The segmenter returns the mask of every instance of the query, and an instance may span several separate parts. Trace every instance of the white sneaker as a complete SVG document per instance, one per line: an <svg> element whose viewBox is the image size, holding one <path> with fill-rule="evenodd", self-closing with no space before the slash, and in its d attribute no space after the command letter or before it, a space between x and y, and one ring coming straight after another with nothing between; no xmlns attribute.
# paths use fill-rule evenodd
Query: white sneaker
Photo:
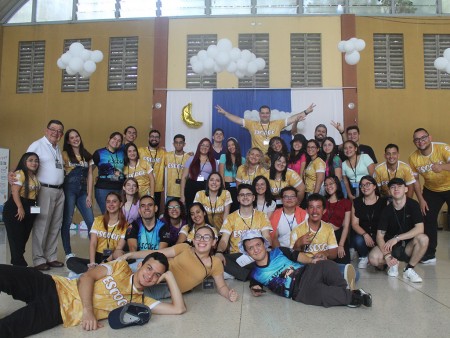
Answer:
<svg viewBox="0 0 450 338"><path fill-rule="evenodd" d="M359 259L358 268L361 269L366 269L368 265L368 258L367 256L365 257L360 257Z"/></svg>
<svg viewBox="0 0 450 338"><path fill-rule="evenodd" d="M356 272L352 264L347 264L345 265L344 274L344 279L346 280L348 287L348 289L353 290L355 290L355 288Z"/></svg>
<svg viewBox="0 0 450 338"><path fill-rule="evenodd" d="M70 225L70 230L77 230L78 229L78 225L73 223Z"/></svg>
<svg viewBox="0 0 450 338"><path fill-rule="evenodd" d="M421 277L416 273L414 269L410 268L409 268L403 272L403 278L408 280L414 283L420 283L423 281Z"/></svg>
<svg viewBox="0 0 450 338"><path fill-rule="evenodd" d="M80 222L79 226L79 230L87 231L86 230L88 229L86 224L83 220L82 222Z"/></svg>
<svg viewBox="0 0 450 338"><path fill-rule="evenodd" d="M224 272L224 279L226 280L230 280L235 279L233 275L232 277L232 275L227 273L228 272Z"/></svg>
<svg viewBox="0 0 450 338"><path fill-rule="evenodd" d="M435 264L437 260L436 261L436 257L433 257L428 259L422 260L419 262L422 264Z"/></svg>
<svg viewBox="0 0 450 338"><path fill-rule="evenodd" d="M398 275L398 264L397 264L393 266L388 269L387 273L389 277L397 277Z"/></svg>

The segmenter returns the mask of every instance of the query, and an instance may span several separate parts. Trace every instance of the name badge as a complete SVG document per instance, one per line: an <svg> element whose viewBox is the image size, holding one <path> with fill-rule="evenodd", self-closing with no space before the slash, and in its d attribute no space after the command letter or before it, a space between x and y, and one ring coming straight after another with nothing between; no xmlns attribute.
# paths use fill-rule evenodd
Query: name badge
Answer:
<svg viewBox="0 0 450 338"><path fill-rule="evenodd" d="M176 179L175 182L177 184L181 184L181 179Z"/></svg>
<svg viewBox="0 0 450 338"><path fill-rule="evenodd" d="M359 184L356 182L352 183L351 184L352 188L358 189L359 188Z"/></svg>
<svg viewBox="0 0 450 338"><path fill-rule="evenodd" d="M106 258L112 255L113 251L114 250L108 249L104 249L103 252L103 257Z"/></svg>
<svg viewBox="0 0 450 338"><path fill-rule="evenodd" d="M197 178L197 181L205 181L205 178L201 175L200 174Z"/></svg>
<svg viewBox="0 0 450 338"><path fill-rule="evenodd" d="M205 290L210 290L215 288L215 286L214 279L210 278L208 278L204 280L202 284L202 289Z"/></svg>
<svg viewBox="0 0 450 338"><path fill-rule="evenodd" d="M236 188L236 182L230 182L229 185L230 188Z"/></svg>
<svg viewBox="0 0 450 338"><path fill-rule="evenodd" d="M264 140L263 143L263 145L269 145L269 140Z"/></svg>
<svg viewBox="0 0 450 338"><path fill-rule="evenodd" d="M56 161L55 166L57 169L62 169L63 168L61 163L57 162Z"/></svg>
<svg viewBox="0 0 450 338"><path fill-rule="evenodd" d="M31 206L30 211L31 214L40 214L40 207L38 206Z"/></svg>

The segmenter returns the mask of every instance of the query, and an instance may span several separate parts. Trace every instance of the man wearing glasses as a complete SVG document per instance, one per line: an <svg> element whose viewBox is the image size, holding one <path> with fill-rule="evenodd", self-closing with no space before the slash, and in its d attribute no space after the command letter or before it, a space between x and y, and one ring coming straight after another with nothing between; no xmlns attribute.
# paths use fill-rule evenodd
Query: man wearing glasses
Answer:
<svg viewBox="0 0 450 338"><path fill-rule="evenodd" d="M63 190L64 174L62 155L58 145L64 131L64 127L61 121L57 120L50 120L45 131L45 136L31 144L26 152L34 152L38 154L40 161L40 167L37 176L41 185L37 201L37 206L40 207L40 211L36 218L33 226L32 245L32 255L34 267L39 270L48 270L52 267L62 267L64 263L57 261L57 251L58 237L62 222L65 195Z"/></svg>
<svg viewBox="0 0 450 338"><path fill-rule="evenodd" d="M241 237L242 232L247 230L254 229L260 230L264 237L271 243L270 232L272 228L269 220L264 212L253 209L253 202L255 199L255 195L251 185L245 184L240 184L237 191L237 197L239 204L239 209L228 215L220 231L222 236L217 248L216 256L222 260L225 272L239 280L246 281L251 268L251 260L245 260L246 256L241 254L238 247Z"/></svg>
<svg viewBox="0 0 450 338"><path fill-rule="evenodd" d="M425 233L429 238L429 244L427 252L420 262L424 264L429 264L437 262L435 255L437 244L437 225L438 214L445 202L450 207L450 146L444 143L432 142L432 136L423 128L419 128L414 131L413 137L413 141L417 149L409 156L409 162L414 174L416 181L414 189L419 201L421 211L425 218ZM424 182L424 187L422 192L418 176L422 175Z"/></svg>

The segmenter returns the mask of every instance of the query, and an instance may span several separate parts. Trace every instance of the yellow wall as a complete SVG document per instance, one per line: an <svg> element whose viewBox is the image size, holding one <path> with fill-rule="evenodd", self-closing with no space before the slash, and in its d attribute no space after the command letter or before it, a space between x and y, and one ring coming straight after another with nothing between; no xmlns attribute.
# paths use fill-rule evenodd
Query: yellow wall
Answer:
<svg viewBox="0 0 450 338"><path fill-rule="evenodd" d="M2 78L0 90L0 147L11 148L11 164L14 168L18 159L31 142L43 136L44 129L49 119L60 119L64 124L66 129L75 128L80 131L86 147L92 151L106 145L110 133L117 130L122 132L129 123L138 127L139 136L137 143L143 145L147 143L145 136L151 123L153 78L154 19L134 21L26 26L13 26L3 27L2 56L1 72ZM103 52L104 58L91 78L89 92L81 93L61 93L61 71L57 68L56 61L62 53L64 39L75 39L77 38L92 38L92 49L98 49ZM107 91L109 37L139 36L138 91ZM46 39L45 73L44 92L32 94L16 94L16 86L18 51L18 41L33 41Z"/></svg>
<svg viewBox="0 0 450 338"><path fill-rule="evenodd" d="M412 142L412 134L415 129L422 127L428 130L433 137L433 140L448 143L450 139L450 111L449 107L450 97L450 90L425 89L424 80L423 47L423 34L449 34L450 18L441 17L432 19L404 18L356 17L356 23L357 37L365 40L367 47L361 54L361 59L358 66L359 124L362 130L362 142L373 146L379 161L383 160L384 147L389 143L399 144L402 160L407 161L409 155L415 148ZM374 82L373 33L402 33L404 38L405 89L375 89Z"/></svg>
<svg viewBox="0 0 450 338"><path fill-rule="evenodd" d="M170 21L169 30L169 58L168 89L185 88L186 43L188 34L217 34L217 39L226 38L230 39L234 46L238 48L238 37L240 33L269 33L270 49L270 88L290 88L290 33L321 33L322 37L323 87L338 87L342 86L341 69L341 56L336 47L340 39L340 17L254 17L232 18L216 18L174 19ZM229 88L238 87L238 79L232 74L224 72L218 74L217 88Z"/></svg>

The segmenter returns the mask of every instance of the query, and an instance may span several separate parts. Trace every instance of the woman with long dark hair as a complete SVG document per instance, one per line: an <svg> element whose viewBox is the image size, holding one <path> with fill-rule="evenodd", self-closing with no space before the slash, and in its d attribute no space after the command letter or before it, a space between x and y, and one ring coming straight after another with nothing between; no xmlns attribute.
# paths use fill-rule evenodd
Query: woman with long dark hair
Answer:
<svg viewBox="0 0 450 338"><path fill-rule="evenodd" d="M325 162L318 156L320 148L319 142L313 139L308 141L307 146L306 167L303 174L305 185L306 197L311 194L320 192L325 178Z"/></svg>
<svg viewBox="0 0 450 338"><path fill-rule="evenodd" d="M241 151L240 146L238 142L235 138L231 137L227 139L226 146L227 144L226 153L221 155L219 163L219 170L220 174L225 182L225 186L226 190L230 192L232 200L232 204L229 212L233 212L239 208L239 205L237 201L237 193L236 176L238 167L245 163L245 158L241 156Z"/></svg>
<svg viewBox="0 0 450 338"><path fill-rule="evenodd" d="M291 149L288 160L288 168L294 170L301 178L306 164L306 150L307 140L303 134L296 134L291 142Z"/></svg>
<svg viewBox="0 0 450 338"><path fill-rule="evenodd" d="M24 266L29 266L24 257L26 244L28 240L37 214L35 209L37 197L40 187L40 183L36 176L39 168L39 156L33 152L28 152L23 154L14 172L16 181L11 186L11 195L4 205L3 212L3 216L9 244L11 256L11 265Z"/></svg>
<svg viewBox="0 0 450 338"><path fill-rule="evenodd" d="M211 141L207 138L203 138L198 145L195 154L188 159L184 167L181 179L181 195L180 200L188 207L192 204L197 192L205 189L205 183L211 172L216 171L216 163L213 152Z"/></svg>
<svg viewBox="0 0 450 338"><path fill-rule="evenodd" d="M137 181L139 189L139 196L149 195L153 197L154 196L155 180L153 173L153 169L149 162L145 161L141 161L139 155L137 146L133 143L128 143L124 148L124 174L126 178L133 178Z"/></svg>
<svg viewBox="0 0 450 338"><path fill-rule="evenodd" d="M65 196L63 219L61 229L61 235L63 247L66 255L66 259L73 255L70 243L70 227L72 223L75 205L81 214L89 232L91 229L94 219L91 200L88 196L88 183L89 163L93 156L86 150L83 144L82 139L79 133L76 129L69 129L65 134L62 156L64 164L65 176L63 188Z"/></svg>
<svg viewBox="0 0 450 338"><path fill-rule="evenodd" d="M186 214L184 205L178 197L174 197L174 198L166 202L164 213L162 220L169 226L170 231L170 235L169 246L176 244L178 239L180 230L187 224Z"/></svg>
<svg viewBox="0 0 450 338"><path fill-rule="evenodd" d="M287 146L285 142L282 138L278 136L275 136L270 139L269 143L269 147L267 153L268 160L270 163L270 158L272 157L274 153L281 153L287 157L289 153L288 147Z"/></svg>
<svg viewBox="0 0 450 338"><path fill-rule="evenodd" d="M270 217L273 213L276 207L276 203L270 189L270 184L268 180L265 176L261 175L256 177L253 181L252 186L256 194L256 197L254 201L254 208L259 211L265 212L267 216L270 220Z"/></svg>
<svg viewBox="0 0 450 338"><path fill-rule="evenodd" d="M324 187L325 185L326 209L322 218L323 221L330 223L333 227L338 245L338 250L337 257L335 260L337 263L346 264L350 263L349 240L348 242L349 236L352 204L348 199L344 198L340 182L337 176L330 176L325 179Z"/></svg>
<svg viewBox="0 0 450 338"><path fill-rule="evenodd" d="M218 234L215 228L209 224L209 220L208 215L205 208L201 203L196 202L189 206L187 220L188 218L188 224L186 225L180 230L178 239L177 244L182 243L192 243L195 234L198 229L205 226L210 227L213 231L217 239Z"/></svg>

